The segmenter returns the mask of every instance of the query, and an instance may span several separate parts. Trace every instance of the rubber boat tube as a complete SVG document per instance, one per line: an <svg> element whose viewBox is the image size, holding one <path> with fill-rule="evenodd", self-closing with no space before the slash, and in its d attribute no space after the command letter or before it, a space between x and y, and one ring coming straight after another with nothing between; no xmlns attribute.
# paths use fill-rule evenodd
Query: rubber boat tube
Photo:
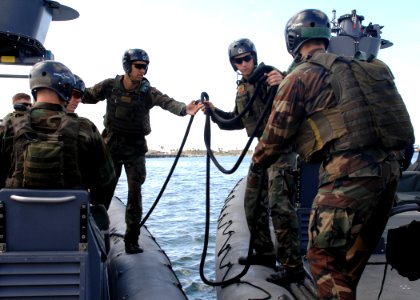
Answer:
<svg viewBox="0 0 420 300"><path fill-rule="evenodd" d="M404 277L400 276L396 270L390 267L386 268L386 257L387 233L389 229L409 224L414 220L420 221L420 213L418 207L418 199L420 199L420 172L411 172L405 171L401 179L397 193L397 204L393 210L387 224L381 241L369 260L357 288L357 299L377 299L378 295L382 295L381 299L397 299L412 300L419 299L420 280L411 281ZM246 179L241 179L228 196L222 209L219 218L216 238L215 257L216 279L220 281L232 278L239 274L245 266L238 264L238 257L247 255L250 235L246 221L243 201L246 187ZM260 299L315 299L315 289L309 278L301 285L292 284L288 289L268 282L266 278L274 271L266 266L252 265L246 275L238 282L227 286L217 287L217 296L219 300ZM303 255L304 267L309 270L307 261ZM413 236L413 244L417 240Z"/></svg>
<svg viewBox="0 0 420 300"><path fill-rule="evenodd" d="M108 256L109 266L109 273L111 285L111 299L134 299L138 300L145 299L173 300L182 299L187 299L173 270L169 259L165 253L160 247L146 227L142 226L139 242L144 251L143 253L129 255L125 253L123 237L125 232L125 212L126 206L119 198L114 197L108 211L110 222L110 251Z"/></svg>
<svg viewBox="0 0 420 300"><path fill-rule="evenodd" d="M242 178L228 196L222 209L219 217L216 238L215 260L216 274L216 280L220 281L232 278L239 274L245 266L237 264L239 256L246 256L248 252L250 233L248 229L243 202L246 184L246 180ZM302 299L315 299L313 295L314 291L313 286L309 283L309 279L305 280L305 284L300 286L292 285L289 290L281 286L266 281L266 278L275 271L268 267L257 265L251 265L246 275L239 282L227 286L217 287L217 296L219 300L254 299L295 299L296 296Z"/></svg>

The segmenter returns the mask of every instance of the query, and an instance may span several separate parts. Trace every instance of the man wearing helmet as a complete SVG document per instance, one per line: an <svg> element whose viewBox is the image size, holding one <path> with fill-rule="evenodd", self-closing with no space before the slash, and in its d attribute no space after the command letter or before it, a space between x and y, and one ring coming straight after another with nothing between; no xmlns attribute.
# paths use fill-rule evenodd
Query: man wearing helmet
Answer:
<svg viewBox="0 0 420 300"><path fill-rule="evenodd" d="M67 103L66 108L67 112L69 112L74 113L82 99L85 89L85 84L84 82L78 75L74 74L74 75L76 82L70 101Z"/></svg>
<svg viewBox="0 0 420 300"><path fill-rule="evenodd" d="M11 119L0 127L0 188L49 188L84 189L89 190L92 204L102 204L108 209L117 181L112 161L100 134L93 123L84 118L79 118L75 115L66 113L65 106L72 96L75 84L75 78L71 71L61 63L53 61L42 61L33 66L30 72L29 81L32 94L36 102L33 107L27 114Z"/></svg>
<svg viewBox="0 0 420 300"><path fill-rule="evenodd" d="M6 123L8 119L14 117L22 115L26 113L32 107L32 103L30 95L21 92L16 94L12 97L12 102L14 110L13 112L7 114L3 119L4 120L0 120L0 126L1 124L2 123Z"/></svg>
<svg viewBox="0 0 420 300"><path fill-rule="evenodd" d="M86 89L82 102L94 104L100 101L107 100L106 116L104 122L105 128L102 134L113 159L118 179L124 166L127 175L128 191L126 218L125 249L127 253L139 253L143 251L138 242L142 212L142 202L141 187L146 178L145 155L148 150L145 136L151 132L149 111L156 105L178 116L193 115L201 108L202 104L195 105L194 101L186 105L169 97L150 85L149 81L144 76L147 72L150 60L147 52L141 49L129 49L123 54L122 63L125 74L104 80L90 88Z"/></svg>
<svg viewBox="0 0 420 300"><path fill-rule="evenodd" d="M286 266L304 275L298 233L298 222L296 213L293 206L295 193L295 185L293 173L296 167L296 154L291 151L285 155L279 155L278 160L268 169L264 175L259 172L249 171L247 179L247 186L244 203L248 226L251 232L254 219L256 219L256 231L254 243L255 254L251 259L251 264L260 264L275 268L276 257L282 266ZM277 88L284 76L277 70L273 68L267 70L263 84L251 83L248 80L258 65L257 52L253 42L248 39L240 39L231 43L228 49L229 59L234 70L243 76L237 83L237 93L233 112L225 112L214 107L213 103L209 103L209 107L218 115L227 120L237 119L233 122L225 123L216 118L212 117L212 121L218 124L220 128L225 130L246 129L248 136L252 135L268 101L270 88ZM269 229L269 215L267 207L269 206L278 246L277 252L274 249ZM261 198L261 203L257 203L259 178L268 175ZM266 115L262 124L255 134L259 139L269 115ZM274 274L267 279L275 282L279 280L278 275ZM239 263L246 264L246 257L239 257ZM249 111L246 107L254 99ZM260 67L266 66L261 62Z"/></svg>
<svg viewBox="0 0 420 300"><path fill-rule="evenodd" d="M313 202L308 230L309 240L307 255L310 267L317 289L318 299L355 299L357 285L368 259L378 243L388 218L388 214L392 205L399 177L399 165L395 153L374 140L370 141L363 135L354 133L372 130L363 119L372 118L371 114L359 115L368 104L343 106L335 85L330 72L322 65L314 62L333 55L326 53L331 33L328 17L321 11L314 9L307 9L298 13L288 21L285 30L285 38L288 51L294 58L293 68L279 87L268 122L252 158L253 167L267 167L275 161L280 153L292 145L306 161L320 163L318 192ZM333 63L341 65L346 75L355 73L341 59ZM352 117L353 123L339 124L348 117ZM364 143L364 147L348 138L350 136ZM311 131L315 134L313 139L306 138ZM354 84L347 89L354 90L359 88ZM330 133L331 139L324 139Z"/></svg>

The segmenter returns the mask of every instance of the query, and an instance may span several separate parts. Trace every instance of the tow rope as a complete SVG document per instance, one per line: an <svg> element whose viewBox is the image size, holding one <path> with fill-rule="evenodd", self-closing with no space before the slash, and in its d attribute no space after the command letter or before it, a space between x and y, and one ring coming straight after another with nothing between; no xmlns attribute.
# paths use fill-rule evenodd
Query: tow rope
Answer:
<svg viewBox="0 0 420 300"><path fill-rule="evenodd" d="M163 185L156 199L149 210L145 217L141 220L140 227L141 227L145 224L148 219L157 205L165 190L175 169L176 166L181 155L190 131L190 129L194 119L194 115L192 116L191 116L188 124L180 147L178 151L173 164ZM209 98L207 93L206 92L202 92L199 100L195 100L196 104L201 101L201 102L208 101Z"/></svg>
<svg viewBox="0 0 420 300"><path fill-rule="evenodd" d="M252 256L254 239L256 232L256 218L253 219L249 245L247 263L241 272L232 278L220 281L212 281L206 278L204 271L205 262L208 248L210 220L210 159L223 174L231 174L235 172L242 162L252 142L263 122L266 116L271 110L274 97L277 91L277 86L272 86L269 91L264 109L257 122L256 126L237 161L230 170L226 170L217 160L211 148L211 133L210 118L212 117L221 122L226 124L235 122L245 114L251 107L256 97L256 92L251 98L244 110L237 117L227 120L223 119L204 102L206 106L206 117L204 138L207 151L206 160L206 216L205 229L204 244L200 266L200 277L205 284L212 286L223 286L240 282L240 280L248 271L250 267L250 257ZM263 65L256 69L248 81L252 84L257 83L256 91L259 89L266 79L265 73L272 71L273 67ZM259 202L263 188L265 170L261 170L261 174L258 188L257 203ZM256 209L261 209L259 205Z"/></svg>

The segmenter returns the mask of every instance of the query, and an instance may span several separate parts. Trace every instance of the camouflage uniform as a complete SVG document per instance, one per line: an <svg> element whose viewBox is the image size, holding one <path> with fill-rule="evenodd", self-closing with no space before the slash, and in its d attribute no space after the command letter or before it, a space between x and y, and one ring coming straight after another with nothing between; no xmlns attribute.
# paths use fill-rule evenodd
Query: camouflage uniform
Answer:
<svg viewBox="0 0 420 300"><path fill-rule="evenodd" d="M311 210L309 230L308 260L317 286L318 298L323 299L355 299L356 287L367 261L377 244L385 227L400 175L398 162L395 153L387 150L378 144L366 148L335 152L327 145L319 173L320 185ZM331 108L337 105L328 73L324 68L304 62L312 56L326 51L314 50L282 82L274 101L273 109L266 128L253 156L253 163L260 166L266 166L275 161L279 154L292 145L298 136L302 121L315 112Z"/></svg>
<svg viewBox="0 0 420 300"><path fill-rule="evenodd" d="M28 112L26 111L16 111L9 113L1 120L0 125L2 124L6 124L10 118L18 117L23 115Z"/></svg>
<svg viewBox="0 0 420 300"><path fill-rule="evenodd" d="M55 104L37 102L29 112L31 122L30 126L34 131L42 133L54 133L60 126L61 121L65 118L72 118L78 122L79 130L77 136L77 162L71 162L65 161L72 158L64 154L64 160L63 164L66 166L76 164L80 172L80 178L69 178L76 174L73 170L64 171L63 178L67 178L70 180L65 180L63 188L78 188L85 189L90 191L91 201L94 204L102 204L108 208L117 182L111 158L95 125L87 119L78 117L74 114L67 114L63 106ZM15 145L14 130L13 126L18 124L18 118L27 118L26 114L16 118L16 122L10 119L0 127L0 140L1 144L0 161L0 188L4 187L19 188L25 187L22 172L16 172L16 164L19 159L14 157L16 155L23 155L23 153L16 153ZM49 185L44 188L51 187Z"/></svg>
<svg viewBox="0 0 420 300"><path fill-rule="evenodd" d="M86 89L82 102L94 104L100 101L107 100L107 111L104 122L105 128L102 134L113 159L117 177L120 177L123 165L127 176L128 188L126 215L125 221L127 226L125 236L125 240L131 242L137 242L140 234L140 225L142 213L142 202L141 187L146 178L145 154L148 150L145 136L150 133L150 129L149 112L152 107L159 106L163 109L167 110L176 115L182 116L186 116L186 105L169 97L150 85L147 79L143 77L141 84L135 91L126 91L122 83L123 76L117 76L114 78L106 79L90 88Z"/></svg>
<svg viewBox="0 0 420 300"><path fill-rule="evenodd" d="M277 160L271 167L266 170L265 181L260 203L256 203L260 173L249 170L247 180L247 185L244 200L245 211L248 225L250 232L255 218L256 226L256 232L254 246L256 253L260 255L273 255L274 249L269 228L269 215L271 215L275 234L278 243L277 258L282 264L293 267L302 265L300 250L300 242L298 236L298 225L297 216L293 205L296 191L294 176L294 172L296 168L296 154L292 152L284 155L279 155ZM229 113L216 109L217 114L226 119L231 119L239 115L256 92L257 94L251 109L239 120L233 124L227 124L219 123L213 118L220 128L225 130L246 129L248 136L251 136L264 109L268 94L268 87L265 83L256 91L256 86L252 85L243 78L238 82L234 111ZM268 117L268 115L262 124L257 136L261 136Z"/></svg>

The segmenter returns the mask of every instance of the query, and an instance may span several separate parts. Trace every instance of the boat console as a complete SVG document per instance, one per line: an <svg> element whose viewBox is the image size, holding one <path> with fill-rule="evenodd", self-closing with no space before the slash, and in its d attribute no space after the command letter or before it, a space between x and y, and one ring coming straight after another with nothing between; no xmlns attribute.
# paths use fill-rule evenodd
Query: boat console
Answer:
<svg viewBox="0 0 420 300"><path fill-rule="evenodd" d="M38 297L39 299L50 297L68 297L70 299L108 299L109 287L103 284L107 279L105 238L94 221L90 209L88 192L81 190L43 190L21 189L1 189L0 194L0 298Z"/></svg>

